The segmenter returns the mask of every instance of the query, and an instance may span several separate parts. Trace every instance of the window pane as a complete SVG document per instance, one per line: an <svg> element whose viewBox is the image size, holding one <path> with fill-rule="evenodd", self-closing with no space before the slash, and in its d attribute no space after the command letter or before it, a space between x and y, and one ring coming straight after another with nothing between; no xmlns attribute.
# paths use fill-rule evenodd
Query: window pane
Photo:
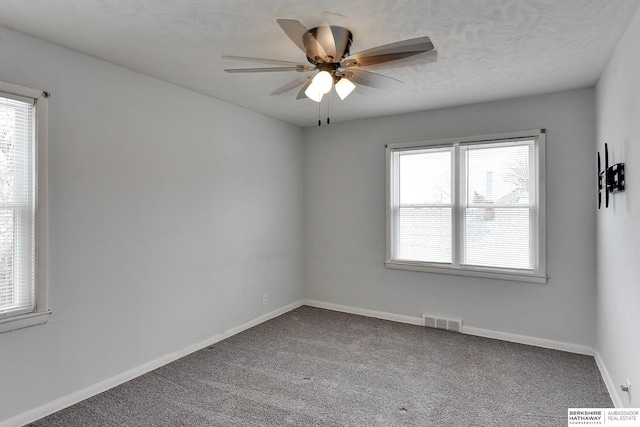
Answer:
<svg viewBox="0 0 640 427"><path fill-rule="evenodd" d="M34 105L26 102L8 98L0 97L0 202L2 206L0 213L0 317L33 311L35 304L34 282L35 250L35 232L34 228L35 204L35 158Z"/></svg>
<svg viewBox="0 0 640 427"><path fill-rule="evenodd" d="M492 208L470 208L465 210L464 223L464 258L462 263L468 265L522 269L533 269L531 241L533 241L531 228L532 212L529 208Z"/></svg>
<svg viewBox="0 0 640 427"><path fill-rule="evenodd" d="M2 209L0 212L0 310L9 308L15 306L18 298L18 290L14 288L13 284L14 248L14 218L13 211L8 209Z"/></svg>
<svg viewBox="0 0 640 427"><path fill-rule="evenodd" d="M425 207L400 207L397 216L397 235L396 258L406 260L442 263L451 263L451 258L452 227L451 220L451 208Z"/></svg>
<svg viewBox="0 0 640 427"><path fill-rule="evenodd" d="M399 176L400 180L399 191L399 202L401 206L420 204L451 204L451 150L443 151L439 149L433 150L401 153L399 157Z"/></svg>
<svg viewBox="0 0 640 427"><path fill-rule="evenodd" d="M529 204L533 194L533 177L531 173L531 157L533 140L525 143L520 142L497 146L492 144L487 146L476 146L466 147L467 157L466 197L468 205L479 204Z"/></svg>

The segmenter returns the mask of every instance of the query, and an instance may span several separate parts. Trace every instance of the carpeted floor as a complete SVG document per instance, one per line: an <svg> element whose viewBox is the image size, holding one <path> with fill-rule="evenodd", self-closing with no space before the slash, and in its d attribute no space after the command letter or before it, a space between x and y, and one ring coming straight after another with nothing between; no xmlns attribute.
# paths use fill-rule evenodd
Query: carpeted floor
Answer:
<svg viewBox="0 0 640 427"><path fill-rule="evenodd" d="M319 309L304 306L31 424L35 426L408 426L566 426L568 407L613 407L593 357L579 355Z"/></svg>

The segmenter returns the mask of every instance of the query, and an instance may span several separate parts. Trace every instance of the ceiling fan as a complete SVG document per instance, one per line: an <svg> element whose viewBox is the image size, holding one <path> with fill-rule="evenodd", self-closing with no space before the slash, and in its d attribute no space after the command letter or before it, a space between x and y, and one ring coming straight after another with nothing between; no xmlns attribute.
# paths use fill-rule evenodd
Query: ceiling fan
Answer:
<svg viewBox="0 0 640 427"><path fill-rule="evenodd" d="M272 95L282 94L302 85L296 99L309 98L318 102L334 87L339 97L344 100L355 88L357 84L377 88L387 87L389 83L403 83L397 79L362 69L366 67L380 68L403 65L405 59L427 52L437 53L429 37L421 37L409 39L372 48L350 55L350 48L354 37L348 29L338 26L323 25L309 29L296 20L278 19L277 22L288 37L305 53L308 64L277 60L227 55L222 56L226 59L255 62L273 65L273 67L224 69L229 73L279 72L286 71L306 72L319 71L314 75L306 75L291 82L274 91ZM435 60L436 55L430 55L430 60Z"/></svg>

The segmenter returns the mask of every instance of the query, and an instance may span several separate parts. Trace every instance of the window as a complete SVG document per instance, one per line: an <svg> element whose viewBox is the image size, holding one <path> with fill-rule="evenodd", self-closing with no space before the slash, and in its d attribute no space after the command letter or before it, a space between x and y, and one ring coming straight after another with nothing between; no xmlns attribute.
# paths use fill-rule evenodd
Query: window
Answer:
<svg viewBox="0 0 640 427"><path fill-rule="evenodd" d="M542 283L546 283L545 224L545 130L538 130L503 134L421 142L391 144L387 146L387 255L386 266L390 268L484 277Z"/></svg>
<svg viewBox="0 0 640 427"><path fill-rule="evenodd" d="M46 210L47 118L47 95L43 92L7 83L0 82L0 333L46 322L49 315L47 303L46 251L47 243Z"/></svg>

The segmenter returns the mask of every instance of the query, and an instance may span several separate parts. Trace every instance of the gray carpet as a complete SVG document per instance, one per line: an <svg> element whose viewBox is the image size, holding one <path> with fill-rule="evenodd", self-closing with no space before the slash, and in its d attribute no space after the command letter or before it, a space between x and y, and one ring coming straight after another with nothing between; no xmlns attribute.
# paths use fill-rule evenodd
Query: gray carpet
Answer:
<svg viewBox="0 0 640 427"><path fill-rule="evenodd" d="M567 407L613 407L593 357L585 356L363 317L304 306L33 423L33 426L391 426L567 426Z"/></svg>

